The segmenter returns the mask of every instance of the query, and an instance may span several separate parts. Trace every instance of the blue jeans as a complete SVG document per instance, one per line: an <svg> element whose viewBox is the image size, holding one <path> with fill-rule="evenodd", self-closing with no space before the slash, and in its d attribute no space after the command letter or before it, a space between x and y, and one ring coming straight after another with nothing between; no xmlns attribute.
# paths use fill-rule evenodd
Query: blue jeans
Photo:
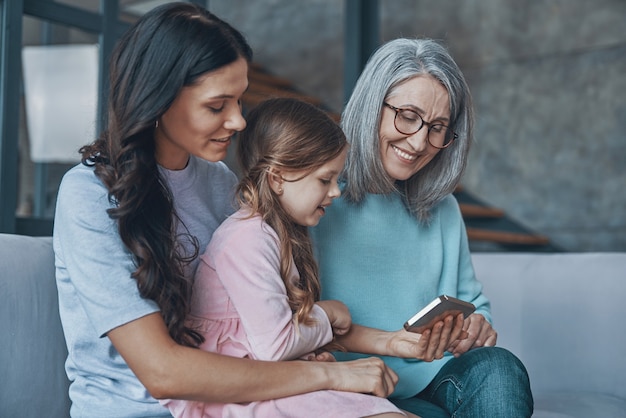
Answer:
<svg viewBox="0 0 626 418"><path fill-rule="evenodd" d="M497 347L485 347L471 350L462 355L447 362L427 387L413 398L405 399L390 399L401 408L426 418L522 418L531 417L533 410L533 401L528 374L525 368L518 358L505 349Z"/></svg>

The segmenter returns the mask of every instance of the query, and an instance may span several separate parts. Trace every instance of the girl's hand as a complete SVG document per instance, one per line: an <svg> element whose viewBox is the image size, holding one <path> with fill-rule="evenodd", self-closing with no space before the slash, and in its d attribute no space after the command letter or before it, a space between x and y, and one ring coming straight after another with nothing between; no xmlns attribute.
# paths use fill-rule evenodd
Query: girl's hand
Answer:
<svg viewBox="0 0 626 418"><path fill-rule="evenodd" d="M337 361L333 354L331 352L320 349L306 355L302 360L310 361L327 362L335 362Z"/></svg>
<svg viewBox="0 0 626 418"><path fill-rule="evenodd" d="M339 301L335 300L325 300L316 302L316 304L322 308L328 316L332 329L334 335L345 335L349 330L352 324L350 313L346 305Z"/></svg>
<svg viewBox="0 0 626 418"><path fill-rule="evenodd" d="M451 343L448 349L455 357L457 357L473 348L488 346L495 346L497 339L497 333L483 315L479 314L472 314L466 320L465 318L463 329L469 335L464 339L451 340Z"/></svg>

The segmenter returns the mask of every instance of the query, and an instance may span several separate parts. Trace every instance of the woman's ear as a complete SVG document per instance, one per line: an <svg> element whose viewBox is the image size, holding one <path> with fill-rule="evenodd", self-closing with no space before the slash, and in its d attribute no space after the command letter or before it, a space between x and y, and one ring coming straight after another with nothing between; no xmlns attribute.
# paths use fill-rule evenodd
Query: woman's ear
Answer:
<svg viewBox="0 0 626 418"><path fill-rule="evenodd" d="M283 192L283 185L284 181L281 174L280 170L279 170L274 167L270 167L267 171L268 171L268 181L270 186L274 193L280 196Z"/></svg>

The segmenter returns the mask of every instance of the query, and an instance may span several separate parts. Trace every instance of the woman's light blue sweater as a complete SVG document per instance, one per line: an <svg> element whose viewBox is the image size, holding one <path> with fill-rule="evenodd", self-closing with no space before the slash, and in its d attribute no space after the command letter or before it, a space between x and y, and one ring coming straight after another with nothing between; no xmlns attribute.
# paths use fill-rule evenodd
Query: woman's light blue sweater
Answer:
<svg viewBox="0 0 626 418"><path fill-rule="evenodd" d="M444 294L471 302L477 307L477 311L491 321L489 301L482 293L482 285L476 280L470 256L466 231L459 207L454 197L450 195L434 208L428 225L420 223L409 212L399 194L385 195L369 195L359 204L351 204L340 198L335 200L317 226L311 230L319 263L322 286L322 299L335 299L343 301L349 308L354 323L390 331L401 329L405 321L439 295ZM417 360L383 357L384 361L399 375L400 380L392 397L401 398L411 397L422 391L452 355L447 352L444 358L430 363ZM351 353L336 353L338 360L348 360L365 356Z"/></svg>

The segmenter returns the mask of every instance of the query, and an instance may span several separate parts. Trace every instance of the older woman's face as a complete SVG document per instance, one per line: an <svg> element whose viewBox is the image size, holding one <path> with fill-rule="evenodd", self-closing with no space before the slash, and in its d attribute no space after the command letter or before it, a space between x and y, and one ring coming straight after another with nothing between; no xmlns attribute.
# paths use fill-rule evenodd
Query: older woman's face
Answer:
<svg viewBox="0 0 626 418"><path fill-rule="evenodd" d="M419 75L397 86L384 101L395 108L411 109L420 115L425 122L424 126L412 135L408 135L398 132L394 125L395 111L388 107L383 105L382 115L379 134L381 158L384 169L390 177L396 180L406 180L425 166L435 157L440 150L430 145L427 138L428 132L428 125L439 123L449 125L450 114L449 107L449 96L446 89L440 82L430 75Z"/></svg>

